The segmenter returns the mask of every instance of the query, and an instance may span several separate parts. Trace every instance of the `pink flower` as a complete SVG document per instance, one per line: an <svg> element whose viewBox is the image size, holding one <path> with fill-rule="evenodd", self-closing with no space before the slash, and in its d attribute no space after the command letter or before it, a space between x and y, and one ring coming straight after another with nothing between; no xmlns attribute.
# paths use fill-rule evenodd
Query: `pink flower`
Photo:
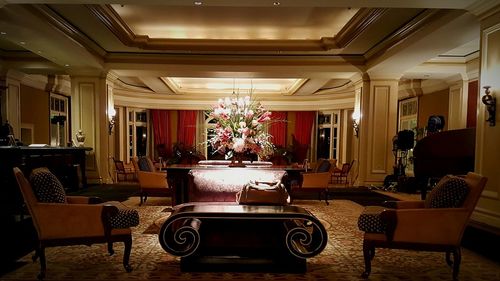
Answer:
<svg viewBox="0 0 500 281"><path fill-rule="evenodd" d="M242 138L235 138L234 141L233 146L233 150L238 153L240 153L244 152L245 146L245 140Z"/></svg>

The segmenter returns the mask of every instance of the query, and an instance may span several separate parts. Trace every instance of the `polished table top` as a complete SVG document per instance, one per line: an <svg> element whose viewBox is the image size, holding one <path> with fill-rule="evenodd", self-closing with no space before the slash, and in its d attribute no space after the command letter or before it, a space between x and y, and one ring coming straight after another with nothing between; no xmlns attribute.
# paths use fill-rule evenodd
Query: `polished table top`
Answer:
<svg viewBox="0 0 500 281"><path fill-rule="evenodd" d="M230 217L234 215L246 215L244 214L255 216L267 216L275 214L295 214L312 215L307 210L301 207L289 205L284 206L268 205L246 205L232 204L210 203L187 203L176 206L174 209L173 215L179 213L215 214L224 214L225 217Z"/></svg>

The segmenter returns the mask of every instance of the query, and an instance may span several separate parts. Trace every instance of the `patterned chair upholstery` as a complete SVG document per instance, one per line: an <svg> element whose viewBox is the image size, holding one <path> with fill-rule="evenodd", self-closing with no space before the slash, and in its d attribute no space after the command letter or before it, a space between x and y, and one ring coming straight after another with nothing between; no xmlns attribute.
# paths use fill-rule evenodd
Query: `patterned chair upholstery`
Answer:
<svg viewBox="0 0 500 281"><path fill-rule="evenodd" d="M429 251L440 251L445 252L448 265L453 266L453 279L457 280L461 258L460 246L463 233L485 185L487 178L469 171L466 177L448 176L443 177L425 200L411 201L394 201L388 202L388 207L367 206L358 219L358 228L364 232L363 249L365 268L362 277L367 278L371 271L371 261L375 255L375 248L409 249Z"/></svg>
<svg viewBox="0 0 500 281"><path fill-rule="evenodd" d="M38 278L43 279L46 273L45 247L73 245L88 245L96 243L107 243L109 253L114 254L112 243L122 241L125 245L123 265L128 273L132 270L129 261L132 243L131 231L130 227L137 226L139 222L139 217L137 211L129 208L119 202L103 202L99 198L78 196L66 196L63 186L55 176L46 168L34 169L30 177L31 183L26 178L20 169L15 167L13 171L37 232L38 240L34 260L40 257L41 271Z"/></svg>

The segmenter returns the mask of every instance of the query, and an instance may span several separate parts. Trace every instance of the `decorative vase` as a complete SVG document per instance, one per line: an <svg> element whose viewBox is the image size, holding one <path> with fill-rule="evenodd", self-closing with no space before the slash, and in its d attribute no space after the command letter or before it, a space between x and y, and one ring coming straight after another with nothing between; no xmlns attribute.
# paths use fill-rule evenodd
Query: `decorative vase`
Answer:
<svg viewBox="0 0 500 281"><path fill-rule="evenodd" d="M243 153L233 153L233 157L231 159L231 163L227 166L232 167L246 167L246 166L243 162Z"/></svg>
<svg viewBox="0 0 500 281"><path fill-rule="evenodd" d="M78 133L76 135L76 139L78 143L79 148L80 147L83 147L84 145L85 138L85 134L81 131L83 130L78 130Z"/></svg>

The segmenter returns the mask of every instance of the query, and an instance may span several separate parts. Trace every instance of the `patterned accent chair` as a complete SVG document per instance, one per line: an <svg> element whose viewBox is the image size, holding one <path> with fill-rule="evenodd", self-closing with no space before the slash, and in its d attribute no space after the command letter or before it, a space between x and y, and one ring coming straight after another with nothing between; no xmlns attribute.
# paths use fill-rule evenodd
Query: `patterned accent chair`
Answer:
<svg viewBox="0 0 500 281"><path fill-rule="evenodd" d="M20 169L15 167L13 171L24 199L38 237L33 261L40 257L41 273L37 276L41 281L45 276L46 270L45 247L76 245L90 245L96 243L107 243L109 255L114 255L113 242L123 242L125 246L123 261L123 266L127 272L131 272L132 268L129 264L132 242L131 227L139 225L139 217L137 211L129 208L119 202L105 202L95 197L73 196L66 196L63 186L55 176L46 168L38 168L33 170L28 181Z"/></svg>
<svg viewBox="0 0 500 281"><path fill-rule="evenodd" d="M167 182L166 176L166 172L156 171L156 170L151 160L147 157L141 157L139 158L133 157L132 162L136 171L139 184L140 188L140 206L147 201L148 196L164 196L168 197L172 196L172 191Z"/></svg>
<svg viewBox="0 0 500 281"><path fill-rule="evenodd" d="M466 226L488 179L475 173L469 172L465 177L451 176L446 176L442 178L429 195L426 200L410 201L394 201L388 202L388 208L371 206L367 206L358 219L358 226L360 230L364 231L363 250L365 265L365 270L361 276L367 279L371 271L371 261L375 255L375 248L409 249L425 251L436 251L445 252L446 263L453 268L452 274L453 280L457 280L461 258L460 244Z"/></svg>

